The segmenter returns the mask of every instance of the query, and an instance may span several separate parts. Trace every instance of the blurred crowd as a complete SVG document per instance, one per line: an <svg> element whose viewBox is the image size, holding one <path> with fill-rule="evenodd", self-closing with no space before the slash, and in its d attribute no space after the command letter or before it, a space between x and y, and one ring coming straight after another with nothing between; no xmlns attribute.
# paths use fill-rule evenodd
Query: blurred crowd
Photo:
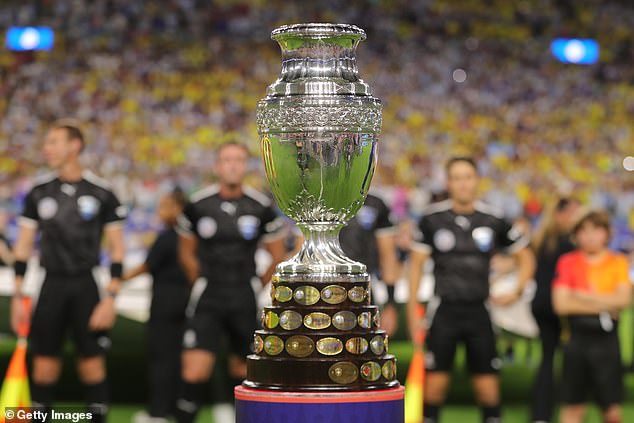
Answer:
<svg viewBox="0 0 634 423"><path fill-rule="evenodd" d="M152 212L159 192L175 184L191 191L210 181L214 146L233 139L248 144L254 154L252 184L264 190L254 112L256 103L280 71L279 49L269 38L270 30L282 24L310 21L353 22L367 31L369 40L362 42L357 53L360 73L384 104L379 170L373 185L386 196L396 219L416 218L444 185L442 164L450 155L467 154L477 157L488 201L503 207L509 218L537 219L547 198L555 193L575 195L615 214L619 247L631 247L634 224L634 173L623 170L623 158L634 154L634 100L634 7L627 1L526 0L398 1L301 2L275 1L132 0L6 1L0 5L0 25L49 25L55 29L55 48L51 52L19 53L0 50L0 206L14 216L33 176L44 169L39 149L42 135L52 121L69 117L77 120L89 139L85 163L113 183L120 198L132 207L130 228L138 233L153 228ZM558 36L597 38L601 47L601 64L589 66L561 65L549 53L549 42Z"/></svg>

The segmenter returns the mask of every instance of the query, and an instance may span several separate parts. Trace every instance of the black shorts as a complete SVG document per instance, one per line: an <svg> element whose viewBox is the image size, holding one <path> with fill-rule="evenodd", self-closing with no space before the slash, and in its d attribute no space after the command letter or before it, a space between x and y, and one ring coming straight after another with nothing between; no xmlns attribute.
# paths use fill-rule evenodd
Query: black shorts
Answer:
<svg viewBox="0 0 634 423"><path fill-rule="evenodd" d="M624 399L623 363L622 362L618 335L615 328L611 333L600 332L580 334L572 332L570 341L564 347L564 356L562 380L562 403L572 405L585 403L590 399L594 399L601 408L605 409L612 405L621 404Z"/></svg>
<svg viewBox="0 0 634 423"><path fill-rule="evenodd" d="M192 288L192 297L188 306L188 316L183 337L183 349L202 349L216 354L225 335L228 339L231 353L244 357L251 353L254 333L257 327L255 295L249 283L238 284L234 285L208 283L200 297L196 299L196 288Z"/></svg>
<svg viewBox="0 0 634 423"><path fill-rule="evenodd" d="M60 356L68 330L70 329L77 353L86 357L105 354L109 348L111 342L106 331L93 331L89 329L89 320L94 309L100 300L99 289L90 271L78 276L47 275L42 285L32 318L31 329L29 339L31 352L35 355L54 356Z"/></svg>
<svg viewBox="0 0 634 423"><path fill-rule="evenodd" d="M473 374L497 374L501 366L501 361L497 354L495 338L488 310L483 303L449 303L443 302L435 303L433 299L428 308L427 320L428 328L426 339L425 367L428 372L450 372L453 367L456 350L458 343L463 343L466 348L468 370Z"/></svg>

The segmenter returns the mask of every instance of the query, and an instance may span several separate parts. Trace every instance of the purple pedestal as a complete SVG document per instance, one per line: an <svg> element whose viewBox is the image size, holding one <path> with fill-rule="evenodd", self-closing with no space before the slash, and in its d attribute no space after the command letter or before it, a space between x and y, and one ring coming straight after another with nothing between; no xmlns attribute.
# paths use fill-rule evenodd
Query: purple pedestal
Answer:
<svg viewBox="0 0 634 423"><path fill-rule="evenodd" d="M404 423L404 387L399 387L387 390L354 392L295 392L256 390L239 386L235 388L236 410L236 423Z"/></svg>

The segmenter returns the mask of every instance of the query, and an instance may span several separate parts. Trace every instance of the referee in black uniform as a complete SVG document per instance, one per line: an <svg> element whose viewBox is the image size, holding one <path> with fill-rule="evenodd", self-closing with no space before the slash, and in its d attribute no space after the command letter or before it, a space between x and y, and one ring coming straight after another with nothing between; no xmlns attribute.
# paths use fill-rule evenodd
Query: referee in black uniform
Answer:
<svg viewBox="0 0 634 423"><path fill-rule="evenodd" d="M209 381L222 335L227 335L230 343L229 374L237 379L246 377L246 356L251 352L250 348L256 326L256 301L250 281L256 275L255 254L260 241L272 256L272 262L261 278L262 286L269 282L276 265L284 257L284 248L281 219L277 218L271 202L265 195L242 185L247 169L249 154L247 148L237 143L227 143L218 148L215 166L218 183L193 195L178 223L181 263L190 282L194 284L187 309L188 320L183 338L182 377L184 382L177 404L177 422L190 423L194 421L202 398L204 383Z"/></svg>
<svg viewBox="0 0 634 423"><path fill-rule="evenodd" d="M434 261L435 297L428 306L426 322L427 328L425 366L426 370L424 408L425 423L436 423L439 419L439 410L446 397L457 344L464 343L467 351L467 365L472 375L477 402L482 408L482 420L486 423L500 422L499 370L501 361L497 356L494 333L486 303L489 298L489 268L492 255L503 249L515 256L518 264L518 288L514 293L491 299L495 304L508 305L517 300L534 271L534 259L527 246L529 241L520 231L509 224L494 210L477 201L478 179L477 166L472 158L458 157L450 160L446 166L449 200L430 206L419 225L421 239L413 244L410 267L410 294L408 304L408 319L411 339L421 326L416 316L416 298L425 262L430 256Z"/></svg>
<svg viewBox="0 0 634 423"><path fill-rule="evenodd" d="M123 226L126 212L105 181L82 169L79 158L84 146L84 139L80 129L69 125L56 125L49 131L44 141L43 152L48 165L56 172L37 182L25 199L24 210L19 221L19 232L14 251L15 291L11 307L11 322L15 331L21 322L31 320L30 348L33 359L31 394L34 406L49 408L53 400L54 386L61 372L61 354L66 332L70 328L78 356L78 373L83 384L89 411L93 413L93 422L105 421L108 399L106 376L105 354L110 344L107 331L113 325L115 317L114 299L119 290L122 260L124 255ZM40 263L47 273L32 317L22 308L20 298L28 260L32 253L38 230L40 234ZM111 279L102 297L92 273L99 262L103 235L105 235L111 262Z"/></svg>
<svg viewBox="0 0 634 423"><path fill-rule="evenodd" d="M395 285L398 279L399 271L395 240L397 229L390 219L390 210L382 199L369 193L364 203L356 215L340 232L340 241L343 252L349 257L366 265L368 273L377 277L385 283L387 290L387 300L383 308L381 323L382 328L391 336L395 332L398 318L394 295Z"/></svg>

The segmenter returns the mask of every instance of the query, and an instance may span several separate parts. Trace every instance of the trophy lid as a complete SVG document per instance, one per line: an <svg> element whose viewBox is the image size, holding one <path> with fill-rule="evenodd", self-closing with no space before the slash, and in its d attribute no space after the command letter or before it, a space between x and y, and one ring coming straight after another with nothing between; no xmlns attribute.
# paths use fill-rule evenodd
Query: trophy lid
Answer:
<svg viewBox="0 0 634 423"><path fill-rule="evenodd" d="M280 76L277 81L268 87L267 95L273 97L293 95L346 95L371 96L370 87L358 75L355 53L358 43L366 38L365 31L355 25L323 23L304 23L283 26L272 31L271 38L278 42L282 50L282 68Z"/></svg>

